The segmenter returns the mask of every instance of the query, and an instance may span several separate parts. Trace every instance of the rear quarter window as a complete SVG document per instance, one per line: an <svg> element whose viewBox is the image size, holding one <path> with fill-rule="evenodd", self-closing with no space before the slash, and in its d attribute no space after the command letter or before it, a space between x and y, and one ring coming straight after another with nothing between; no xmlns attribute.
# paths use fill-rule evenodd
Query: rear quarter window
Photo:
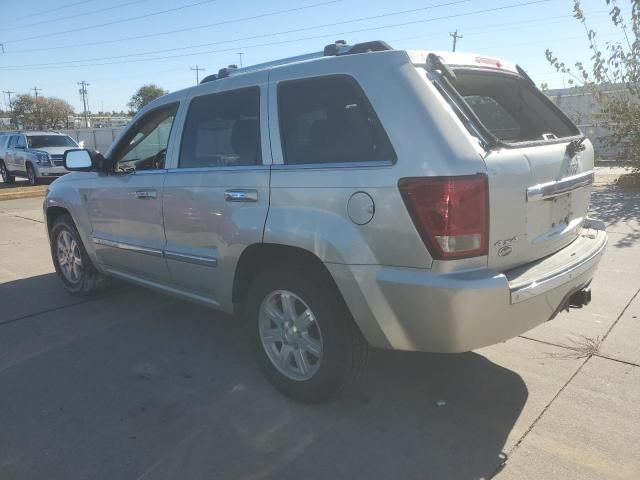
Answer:
<svg viewBox="0 0 640 480"><path fill-rule="evenodd" d="M278 86L278 108L281 137L285 164L324 164L381 161L396 162L396 156L389 140L375 112L363 91L352 77L345 75L334 75L281 82Z"/></svg>

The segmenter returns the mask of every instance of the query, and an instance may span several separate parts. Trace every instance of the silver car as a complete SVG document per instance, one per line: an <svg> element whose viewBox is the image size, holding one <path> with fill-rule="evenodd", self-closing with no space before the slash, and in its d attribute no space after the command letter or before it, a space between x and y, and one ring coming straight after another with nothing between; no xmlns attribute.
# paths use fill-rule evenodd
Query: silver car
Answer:
<svg viewBox="0 0 640 480"><path fill-rule="evenodd" d="M43 180L59 177L68 173L63 164L63 153L70 148L78 148L78 144L69 136L61 133L40 131L32 132L18 132L6 135L4 139L0 138L0 173L4 182L10 184L14 182L16 176L27 178L31 185L36 185Z"/></svg>
<svg viewBox="0 0 640 480"><path fill-rule="evenodd" d="M322 52L241 69L226 68L194 87L164 96L142 110L104 156L83 150L66 151L65 166L75 172L52 183L44 205L54 265L68 291L80 294L93 293L109 275L237 314L247 325L248 339L267 378L285 394L305 402L325 401L346 385L365 363L369 347L432 352L463 352L506 340L551 319L564 309L586 305L590 299L589 285L608 241L600 223L587 218L593 172L593 148L571 121L542 94L518 66L493 58L468 54L394 50L382 41L350 46L338 42Z"/></svg>

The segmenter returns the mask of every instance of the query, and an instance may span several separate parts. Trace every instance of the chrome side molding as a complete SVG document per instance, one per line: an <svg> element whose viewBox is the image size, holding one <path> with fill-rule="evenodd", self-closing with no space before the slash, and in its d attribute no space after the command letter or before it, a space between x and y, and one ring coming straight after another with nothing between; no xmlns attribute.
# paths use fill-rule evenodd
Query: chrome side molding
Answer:
<svg viewBox="0 0 640 480"><path fill-rule="evenodd" d="M144 247L127 243L114 241L94 236L92 238L94 244L114 248L125 250L137 253L179 261L199 265L210 267L217 267L217 259L212 257L199 256L174 252L163 250Z"/></svg>
<svg viewBox="0 0 640 480"><path fill-rule="evenodd" d="M590 170L579 174L563 178L559 180L543 183L527 188L527 202L546 200L587 186L592 184L594 180L594 171Z"/></svg>
<svg viewBox="0 0 640 480"><path fill-rule="evenodd" d="M168 251L164 250L164 257L171 260L180 261L193 264L210 267L217 267L217 259L212 257L206 257L173 252Z"/></svg>

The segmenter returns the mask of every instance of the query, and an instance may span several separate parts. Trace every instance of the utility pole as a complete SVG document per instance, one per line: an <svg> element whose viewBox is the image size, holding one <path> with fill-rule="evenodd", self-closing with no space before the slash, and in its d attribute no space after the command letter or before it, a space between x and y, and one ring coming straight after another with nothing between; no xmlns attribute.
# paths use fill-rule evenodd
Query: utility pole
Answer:
<svg viewBox="0 0 640 480"><path fill-rule="evenodd" d="M454 52L456 51L457 39L462 39L463 37L463 35L458 35L458 30L456 29L457 30L453 33L450 33L450 36L453 37L453 46L452 51Z"/></svg>
<svg viewBox="0 0 640 480"><path fill-rule="evenodd" d="M38 101L38 92L42 90L41 89L37 87L33 87L32 90L34 91L35 97L36 116L39 130L40 129L42 129L42 124L41 122L40 113Z"/></svg>
<svg viewBox="0 0 640 480"><path fill-rule="evenodd" d="M199 72L201 71L205 71L205 69L200 67L196 64L195 68L194 66L189 69L196 72L196 85L200 84L199 83Z"/></svg>
<svg viewBox="0 0 640 480"><path fill-rule="evenodd" d="M239 57L239 65L241 69L243 66L242 55L243 57L243 52L239 52L237 53Z"/></svg>
<svg viewBox="0 0 640 480"><path fill-rule="evenodd" d="M88 96L87 87L90 84L84 80L76 83L80 86L79 92L81 96L83 104L83 114L85 122L85 128L89 128L88 113L88 102L87 98Z"/></svg>
<svg viewBox="0 0 640 480"><path fill-rule="evenodd" d="M2 92L8 96L8 101L10 120L10 126L13 126L14 121L13 116L13 108L12 106L11 95L16 92L10 91L4 91Z"/></svg>

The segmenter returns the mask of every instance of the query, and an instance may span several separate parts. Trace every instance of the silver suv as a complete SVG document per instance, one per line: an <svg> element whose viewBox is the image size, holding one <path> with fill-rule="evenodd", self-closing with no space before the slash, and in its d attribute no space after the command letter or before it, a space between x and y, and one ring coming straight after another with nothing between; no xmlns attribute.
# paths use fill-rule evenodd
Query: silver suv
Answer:
<svg viewBox="0 0 640 480"><path fill-rule="evenodd" d="M31 185L36 185L44 179L51 179L68 173L63 164L63 153L70 148L77 148L78 144L70 136L56 132L35 132L17 132L0 136L0 173L4 182L10 184L14 183L16 176L26 177Z"/></svg>
<svg viewBox="0 0 640 480"><path fill-rule="evenodd" d="M608 241L600 223L587 218L593 171L593 148L571 121L542 94L519 67L497 59L477 55L394 50L381 41L351 46L340 43L326 47L324 52L241 69L224 69L198 86L164 96L142 110L104 156L83 150L66 151L65 167L78 171L54 182L44 204L54 265L69 292L91 294L109 275L212 306L243 318L258 361L270 381L287 394L306 403L326 400L346 384L366 361L369 346L390 349L439 352L461 352L504 341L556 316L561 310L589 303L589 285Z"/></svg>

